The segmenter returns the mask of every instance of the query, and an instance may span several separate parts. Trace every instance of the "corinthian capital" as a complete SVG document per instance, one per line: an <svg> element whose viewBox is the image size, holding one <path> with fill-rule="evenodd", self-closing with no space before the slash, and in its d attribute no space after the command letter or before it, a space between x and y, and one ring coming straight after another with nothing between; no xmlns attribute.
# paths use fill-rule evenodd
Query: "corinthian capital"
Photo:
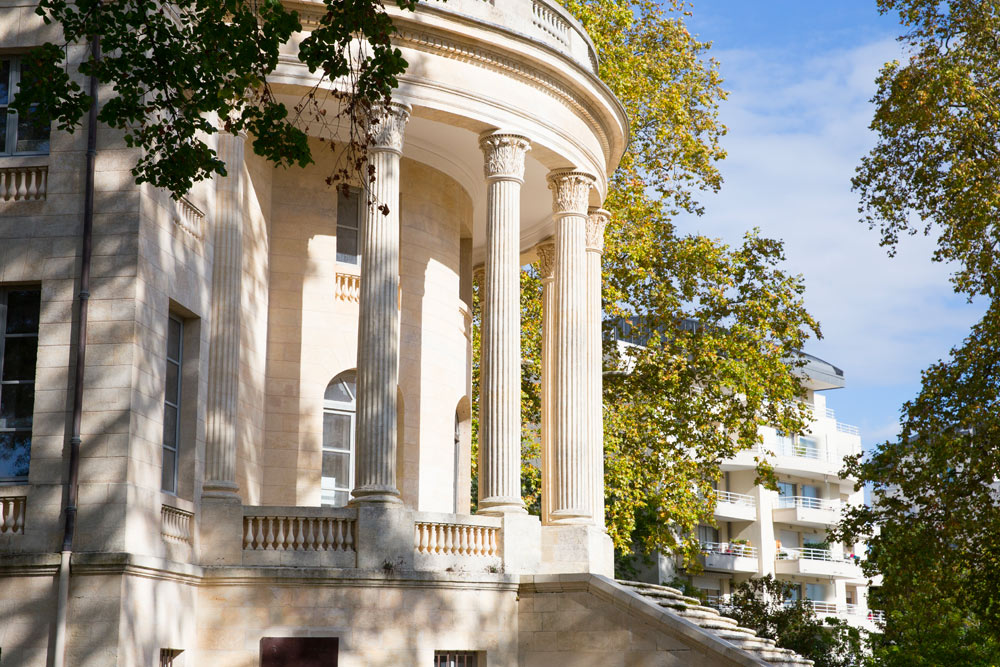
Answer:
<svg viewBox="0 0 1000 667"><path fill-rule="evenodd" d="M558 214L577 214L583 216L587 215L590 190L596 182L595 177L589 173L568 169L551 171L548 177L549 188L553 191L553 213Z"/></svg>
<svg viewBox="0 0 1000 667"><path fill-rule="evenodd" d="M411 107L406 103L391 102L385 105L376 107L372 110L370 129L372 136L372 144L370 149L374 151L390 151L402 154L403 138L405 126L410 114Z"/></svg>
<svg viewBox="0 0 1000 667"><path fill-rule="evenodd" d="M535 248L539 258L539 269L541 280L551 279L554 274L556 259L556 250L554 241L550 240L545 240Z"/></svg>
<svg viewBox="0 0 1000 667"><path fill-rule="evenodd" d="M587 222L586 233L586 241L588 250L602 253L604 248L604 235L605 229L610 217L610 213L604 209L598 208L590 208Z"/></svg>
<svg viewBox="0 0 1000 667"><path fill-rule="evenodd" d="M479 145L485 156L484 173L487 179L505 179L523 182L525 157L526 153L530 148L530 141L525 137L519 135L500 132L489 132L480 136Z"/></svg>

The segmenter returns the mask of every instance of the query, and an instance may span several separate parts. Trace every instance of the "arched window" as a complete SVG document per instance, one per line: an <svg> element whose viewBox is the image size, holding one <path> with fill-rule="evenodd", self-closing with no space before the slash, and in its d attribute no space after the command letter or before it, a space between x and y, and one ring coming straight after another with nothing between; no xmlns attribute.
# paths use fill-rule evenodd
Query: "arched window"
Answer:
<svg viewBox="0 0 1000 667"><path fill-rule="evenodd" d="M340 374L332 380L326 389L324 397L323 447L321 501L323 506L344 506L348 503L354 483L355 428L356 402L356 372L352 370Z"/></svg>

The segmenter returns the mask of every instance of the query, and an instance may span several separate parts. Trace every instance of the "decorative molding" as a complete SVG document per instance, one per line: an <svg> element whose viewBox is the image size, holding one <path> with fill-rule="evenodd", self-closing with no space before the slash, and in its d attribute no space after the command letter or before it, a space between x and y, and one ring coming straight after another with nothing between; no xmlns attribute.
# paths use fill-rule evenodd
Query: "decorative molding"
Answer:
<svg viewBox="0 0 1000 667"><path fill-rule="evenodd" d="M370 150L379 151L390 151L402 154L403 140L405 126L410 114L411 107L407 104L398 102L391 102L387 105L373 109L370 128L373 138L373 143Z"/></svg>
<svg viewBox="0 0 1000 667"><path fill-rule="evenodd" d="M550 280L554 277L554 273L556 266L556 249L554 241L550 240L546 240L535 247L539 258L539 268L540 276L543 281Z"/></svg>
<svg viewBox="0 0 1000 667"><path fill-rule="evenodd" d="M38 201L46 199L47 191L47 182L48 166L20 166L0 168L0 201Z"/></svg>
<svg viewBox="0 0 1000 667"><path fill-rule="evenodd" d="M553 192L553 211L556 215L565 214L574 214L583 216L587 214L590 192L596 181L595 177L588 173L570 169L551 171L547 179L550 188Z"/></svg>
<svg viewBox="0 0 1000 667"><path fill-rule="evenodd" d="M587 250L603 253L604 245L604 235L607 224L610 218L610 213L604 209L598 208L591 208L588 215L586 231L586 238Z"/></svg>
<svg viewBox="0 0 1000 667"><path fill-rule="evenodd" d="M553 77L544 75L536 68L527 66L508 57L490 50L476 47L429 33L410 30L401 30L393 39L398 42L416 49L434 53L439 56L480 65L518 78L535 88L550 95L581 115L594 131L605 154L610 151L610 141L601 124L596 120L599 114L589 105L582 103L567 87Z"/></svg>
<svg viewBox="0 0 1000 667"><path fill-rule="evenodd" d="M530 149L530 140L520 135L495 131L485 133L480 136L479 145L484 154L484 174L487 179L501 179L523 181L525 165L525 155Z"/></svg>

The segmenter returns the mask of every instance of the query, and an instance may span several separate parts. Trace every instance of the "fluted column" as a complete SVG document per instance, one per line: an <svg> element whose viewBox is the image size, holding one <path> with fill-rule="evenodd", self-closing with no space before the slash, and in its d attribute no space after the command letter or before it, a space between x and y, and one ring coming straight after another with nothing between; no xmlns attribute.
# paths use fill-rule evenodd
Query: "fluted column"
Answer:
<svg viewBox="0 0 1000 667"><path fill-rule="evenodd" d="M587 260L586 279L587 301L587 363L588 429L592 461L593 483L593 517L596 525L604 528L604 458L603 435L603 396L602 379L603 375L602 326L602 264L601 259L604 247L604 233L610 214L603 209L591 208L587 222Z"/></svg>
<svg viewBox="0 0 1000 667"><path fill-rule="evenodd" d="M552 500L554 489L552 439L553 418L552 414L553 408L554 356L553 352L554 332L553 322L554 298L555 242L548 240L543 242L536 248L539 258L539 270L542 287L542 330L541 353L541 421L540 428L541 450L542 502L542 523L549 523L552 509Z"/></svg>
<svg viewBox="0 0 1000 667"><path fill-rule="evenodd" d="M399 356L399 323L397 306L399 295L399 174L404 128L409 115L409 105L391 103L373 114L372 139L368 157L374 169L374 182L370 184L369 203L360 236L361 250L358 341L358 365L355 482L352 502L400 503L400 493L396 485L397 399ZM387 214L379 209L387 206Z"/></svg>
<svg viewBox="0 0 1000 667"><path fill-rule="evenodd" d="M487 182L487 216L485 282L482 322L480 403L482 417L479 456L479 512L483 514L500 514L526 511L521 497L520 473L521 421L520 389L521 363L520 340L520 192L523 181L525 156L530 147L529 139L518 135L493 132L480 136L480 146L485 156L484 171Z"/></svg>
<svg viewBox="0 0 1000 667"><path fill-rule="evenodd" d="M572 170L559 170L550 173L548 180L553 193L553 210L556 230L555 311L555 337L554 341L555 373L553 404L553 457L554 489L550 517L550 523L593 523L593 469L588 427L587 292L586 234L589 193L595 181L592 175Z"/></svg>
<svg viewBox="0 0 1000 667"><path fill-rule="evenodd" d="M236 431L240 337L240 321L243 223L242 206L244 191L243 166L245 137L222 132L219 136L217 153L226 165L227 175L216 179L210 342L206 411L206 462L203 497L239 501L239 488L235 481Z"/></svg>

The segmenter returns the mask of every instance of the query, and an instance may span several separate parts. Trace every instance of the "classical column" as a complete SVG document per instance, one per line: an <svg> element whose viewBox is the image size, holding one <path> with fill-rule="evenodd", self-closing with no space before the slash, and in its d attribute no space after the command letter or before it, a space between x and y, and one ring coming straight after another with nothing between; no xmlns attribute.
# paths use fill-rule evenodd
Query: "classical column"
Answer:
<svg viewBox="0 0 1000 667"><path fill-rule="evenodd" d="M480 146L485 156L484 171L487 182L487 212L485 286L483 293L480 400L482 413L479 470L479 513L499 515L510 512L525 512L520 486L520 449L521 445L520 396L521 359L520 342L520 192L523 181L525 156L530 147L529 139L518 135L492 132L480 136Z"/></svg>
<svg viewBox="0 0 1000 667"><path fill-rule="evenodd" d="M373 113L371 130L373 137L368 156L374 171L374 182L370 184L369 203L360 237L361 246L359 312L355 486L352 492L353 502L400 503L400 493L396 485L397 399L399 356L399 324L397 304L399 297L399 175L404 129L411 108L406 104L391 103Z"/></svg>
<svg viewBox="0 0 1000 667"><path fill-rule="evenodd" d="M549 524L552 508L552 498L554 491L552 440L552 426L554 363L553 345L554 337L554 289L555 245L553 241L547 240L536 247L539 258L539 270L542 287L542 331L541 354L541 422L540 426L542 491L542 523Z"/></svg>
<svg viewBox="0 0 1000 667"><path fill-rule="evenodd" d="M242 205L244 192L243 169L245 136L220 132L217 153L226 165L227 175L216 179L210 342L206 412L206 461L203 497L239 501L239 488L235 481L236 437L240 335L243 218Z"/></svg>
<svg viewBox="0 0 1000 667"><path fill-rule="evenodd" d="M555 524L593 523L593 458L589 436L587 290L587 268L586 249L589 193L596 180L592 175L572 170L558 170L550 173L548 180L553 193L553 209L556 231L556 255L554 315L554 337L555 375L553 403L553 458L554 490L549 520Z"/></svg>
<svg viewBox="0 0 1000 667"><path fill-rule="evenodd" d="M601 208L590 208L586 232L587 267L586 271L587 313L587 376L588 426L593 476L593 517L596 525L604 528L604 459L603 436L603 397L602 382L603 362L602 339L602 267L601 258L604 246L604 233L610 214Z"/></svg>

